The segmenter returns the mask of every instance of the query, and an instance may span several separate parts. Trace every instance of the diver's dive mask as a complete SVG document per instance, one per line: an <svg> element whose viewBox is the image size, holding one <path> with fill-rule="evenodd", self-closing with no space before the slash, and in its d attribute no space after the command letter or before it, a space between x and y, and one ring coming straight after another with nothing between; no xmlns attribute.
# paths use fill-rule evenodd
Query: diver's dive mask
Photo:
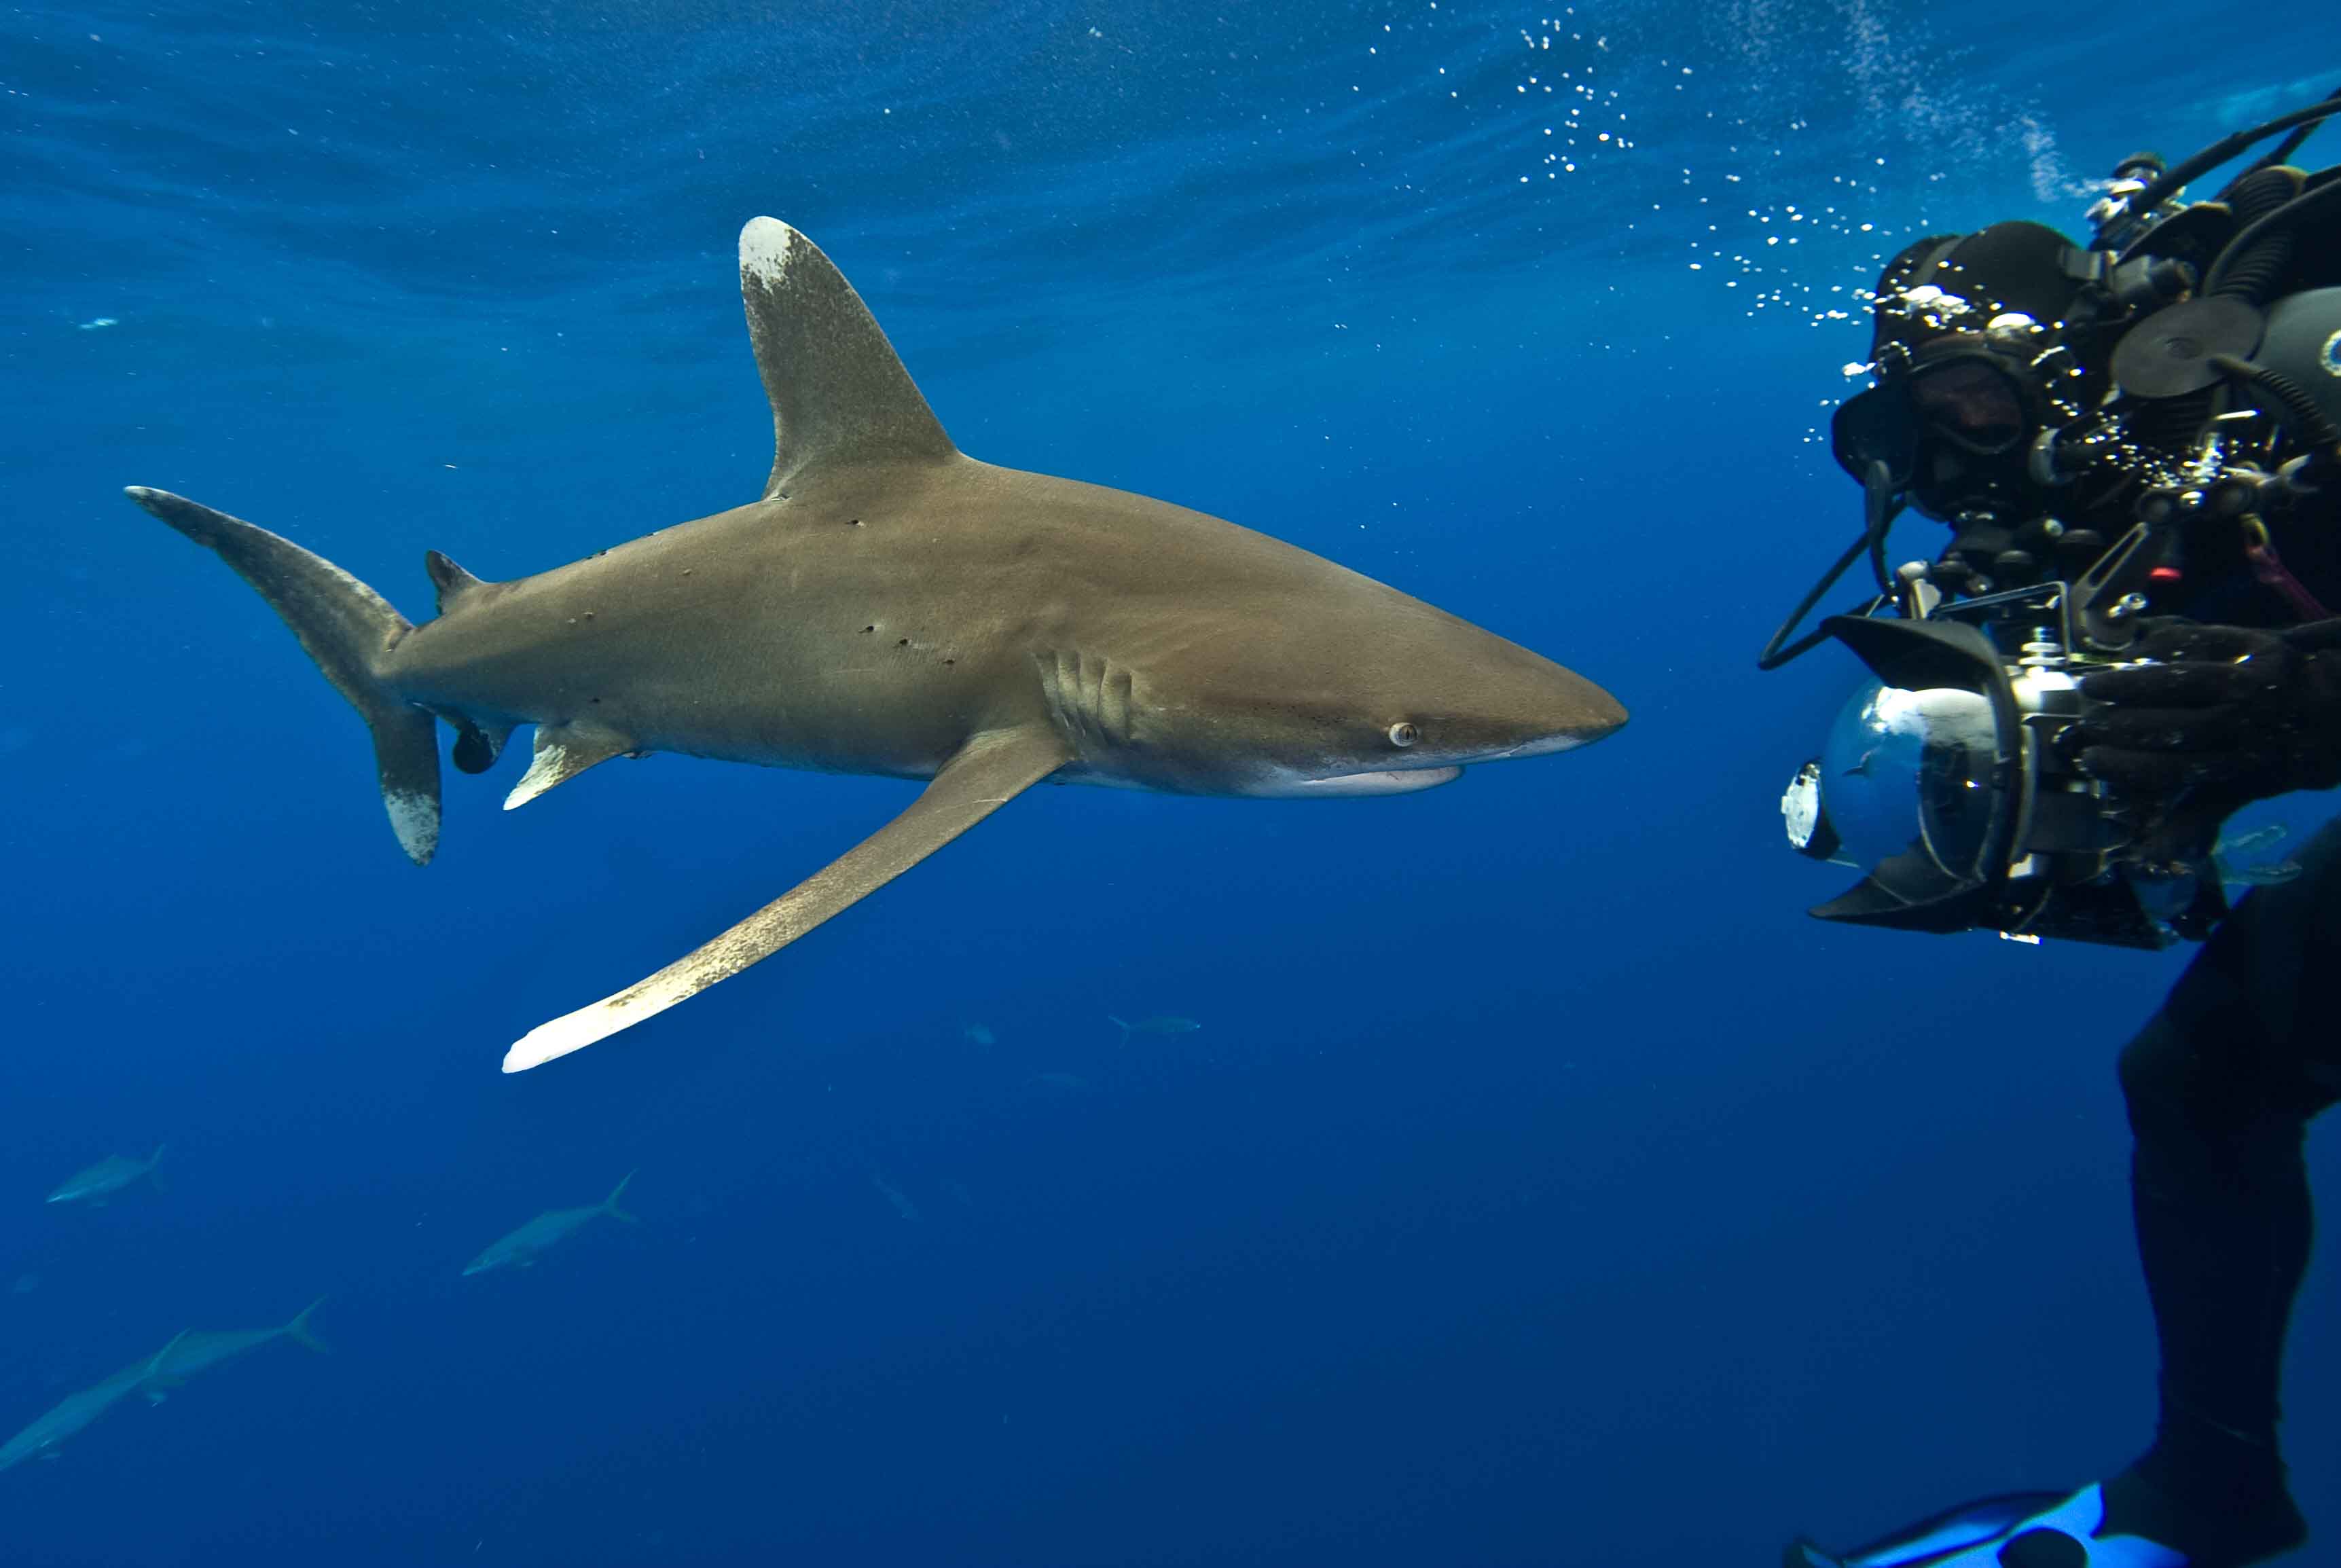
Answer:
<svg viewBox="0 0 2341 1568"><path fill-rule="evenodd" d="M1858 480L1872 462L1884 462L1899 491L1921 514L1949 522L1964 511L2038 511L2042 487L2029 471L2029 450L2037 435L2052 422L2041 382L2041 349L2027 340L2039 330L2029 316L1999 317L1988 332L1952 333L1909 353L1889 342L1874 367L1878 383L1840 404L1830 423L1832 452L1838 464Z"/></svg>

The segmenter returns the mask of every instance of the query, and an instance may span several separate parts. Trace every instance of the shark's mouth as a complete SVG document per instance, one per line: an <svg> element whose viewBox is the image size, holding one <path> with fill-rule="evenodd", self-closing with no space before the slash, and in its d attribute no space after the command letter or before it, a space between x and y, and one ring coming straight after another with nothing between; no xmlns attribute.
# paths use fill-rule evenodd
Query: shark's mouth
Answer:
<svg viewBox="0 0 2341 1568"><path fill-rule="evenodd" d="M1321 797L1376 796L1420 791L1446 784L1460 777L1465 769L1459 764L1409 769L1373 770L1320 778L1288 777L1278 780L1275 788L1262 792L1313 798Z"/></svg>

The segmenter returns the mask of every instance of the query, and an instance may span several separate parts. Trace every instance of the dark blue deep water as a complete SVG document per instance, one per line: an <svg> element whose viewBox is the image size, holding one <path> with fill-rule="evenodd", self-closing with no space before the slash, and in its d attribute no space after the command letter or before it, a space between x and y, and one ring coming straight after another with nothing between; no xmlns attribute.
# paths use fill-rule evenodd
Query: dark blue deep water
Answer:
<svg viewBox="0 0 2341 1568"><path fill-rule="evenodd" d="M214 4L9 7L0 17L0 435L9 563L0 634L6 1015L0 1057L0 1435L191 1327L258 1328L316 1298L328 1357L274 1344L0 1476L0 1559L12 1568L495 1564L1768 1564L1798 1529L1848 1542L1964 1496L2102 1474L2147 1438L2154 1348L2131 1245L2115 1055L2185 957L1828 928L1801 913L1843 880L1782 846L1775 802L1855 672L1840 655L1758 676L1756 647L1858 518L1818 434L1869 342L1854 293L1909 236L2018 216L2077 227L2093 180L2142 144L2177 154L2333 86L2341 16L2313 5L2249 22L2160 0L2103 16L1998 0L1943 13L1903 0L1377 3ZM297 538L422 616L426 546L502 579L756 497L771 430L740 319L733 236L758 213L805 230L860 288L958 443L980 458L1157 494L1294 541L1545 651L1616 690L1636 716L1616 739L1410 798L1295 803L1041 789L763 967L584 1055L513 1077L497 1062L520 1032L652 969L822 865L907 803L913 785L660 759L607 767L505 816L520 746L484 780L449 773L440 858L417 871L385 830L361 727L249 590L120 495L128 482L174 489ZM2286 1395L2295 1482L2326 1543L2341 1539L2341 1277L2328 1251L2303 1293ZM533 1270L461 1276L489 1240L636 1170L629 1207ZM41 1201L77 1167L167 1141L164 1181L86 1209ZM1200 1022L1120 1047L1110 1014ZM2331 805L2302 799L2259 810L2303 834ZM2341 1173L2328 1128L2310 1154L2328 1203Z"/></svg>

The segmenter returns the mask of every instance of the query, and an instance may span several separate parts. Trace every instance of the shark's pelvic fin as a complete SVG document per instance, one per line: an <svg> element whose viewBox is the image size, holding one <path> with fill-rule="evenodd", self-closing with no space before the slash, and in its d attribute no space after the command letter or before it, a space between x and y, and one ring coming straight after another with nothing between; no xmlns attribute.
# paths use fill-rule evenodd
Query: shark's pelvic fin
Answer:
<svg viewBox="0 0 2341 1568"><path fill-rule="evenodd" d="M503 808L508 811L526 803L580 773L609 759L640 749L633 739L590 725L539 725L535 730L533 757L530 767L505 799Z"/></svg>
<svg viewBox="0 0 2341 1568"><path fill-rule="evenodd" d="M399 698L376 674L382 660L413 628L387 601L347 572L272 532L166 491L133 485L125 491L131 499L191 540L218 554L275 610L328 679L366 721L374 739L381 791L393 828L408 857L417 864L428 863L436 847L440 820L439 759L433 716Z"/></svg>
<svg viewBox="0 0 2341 1568"><path fill-rule="evenodd" d="M805 236L779 220L758 216L742 228L739 243L742 290L753 352L775 416L775 458L763 495L784 495L798 477L817 465L947 459L957 452L868 309L834 264Z"/></svg>
<svg viewBox="0 0 2341 1568"><path fill-rule="evenodd" d="M534 1028L507 1050L503 1071L519 1072L575 1051L653 1016L762 960L923 859L1071 759L1067 744L1052 727L1037 726L978 733L946 764L911 806L877 833L779 898L690 954L623 991Z"/></svg>
<svg viewBox="0 0 2341 1568"><path fill-rule="evenodd" d="M425 551L425 571L434 585L438 612L443 616L459 608L477 590L493 586L470 573L440 551L431 550Z"/></svg>

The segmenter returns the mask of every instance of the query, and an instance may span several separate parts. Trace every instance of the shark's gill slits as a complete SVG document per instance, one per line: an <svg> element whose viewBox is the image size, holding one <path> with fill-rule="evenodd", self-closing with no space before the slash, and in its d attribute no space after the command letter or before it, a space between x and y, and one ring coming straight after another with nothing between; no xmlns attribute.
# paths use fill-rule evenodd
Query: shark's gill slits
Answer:
<svg viewBox="0 0 2341 1568"><path fill-rule="evenodd" d="M1060 729L1088 751L1124 749L1136 743L1141 704L1134 672L1103 656L1068 650L1054 650L1033 656L1045 699Z"/></svg>

